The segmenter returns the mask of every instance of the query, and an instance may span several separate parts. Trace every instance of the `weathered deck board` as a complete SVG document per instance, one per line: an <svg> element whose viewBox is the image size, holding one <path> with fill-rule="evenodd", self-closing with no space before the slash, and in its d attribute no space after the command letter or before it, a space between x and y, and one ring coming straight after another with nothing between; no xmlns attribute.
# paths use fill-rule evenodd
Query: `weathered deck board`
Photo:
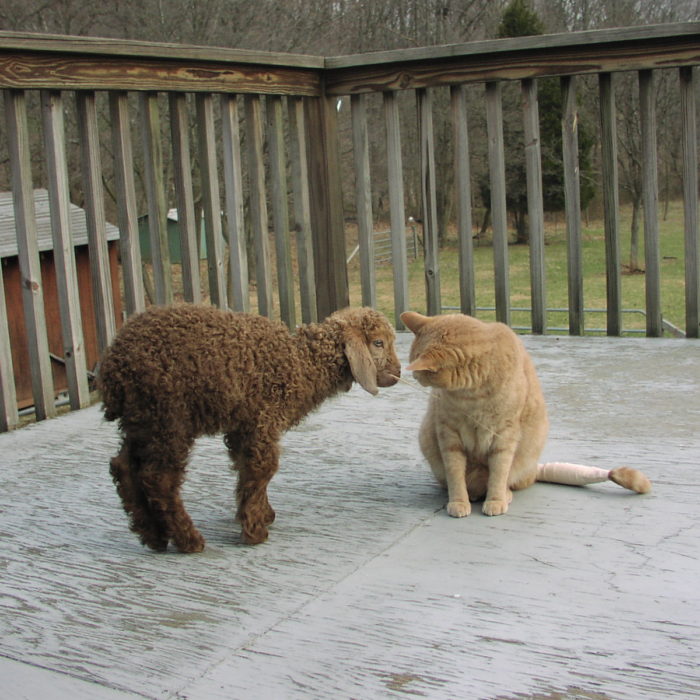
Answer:
<svg viewBox="0 0 700 700"><path fill-rule="evenodd" d="M414 438L426 397L402 384L372 398L357 388L327 404L286 437L282 466L269 491L278 516L267 545L240 546L230 507L234 483L219 439L202 439L195 450L186 495L189 510L207 538L209 547L200 555L154 554L142 549L128 531L106 468L118 442L113 425L104 423L96 407L0 436L0 698L232 698L254 696L268 698L430 697L519 698L551 697L601 699L687 698L700 695L700 592L700 534L697 425L700 418L700 347L691 340L526 337L549 400L552 428L545 457L613 466L627 462L645 470L655 484L651 495L639 497L608 483L580 489L542 484L517 494L507 516L489 519L477 512L461 521L446 517L443 497L422 461ZM402 333L399 343L405 360L410 336Z"/></svg>

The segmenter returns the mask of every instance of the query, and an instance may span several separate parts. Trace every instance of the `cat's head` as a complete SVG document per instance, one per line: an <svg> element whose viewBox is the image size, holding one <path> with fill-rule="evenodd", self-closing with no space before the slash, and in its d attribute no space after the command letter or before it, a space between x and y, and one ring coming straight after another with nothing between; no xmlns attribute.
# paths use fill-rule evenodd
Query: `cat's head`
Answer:
<svg viewBox="0 0 700 700"><path fill-rule="evenodd" d="M410 363L405 369L413 372L413 376L421 385L449 389L469 388L474 382L473 370L467 358L472 354L468 350L479 335L483 323L471 317L460 314L453 314L430 317L411 311L403 312L400 317L405 326L415 334L409 355Z"/></svg>

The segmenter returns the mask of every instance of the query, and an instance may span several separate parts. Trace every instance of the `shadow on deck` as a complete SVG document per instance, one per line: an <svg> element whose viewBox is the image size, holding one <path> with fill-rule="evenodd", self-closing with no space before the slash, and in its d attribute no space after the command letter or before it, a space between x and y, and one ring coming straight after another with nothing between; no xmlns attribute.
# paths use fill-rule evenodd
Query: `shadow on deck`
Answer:
<svg viewBox="0 0 700 700"><path fill-rule="evenodd" d="M242 547L232 515L233 480L220 439L201 439L194 452L185 499L209 545L201 555L155 554L141 548L127 527L106 467L117 446L116 432L95 407L0 436L0 698L364 698L414 696L436 698L686 698L700 695L700 534L697 426L700 420L700 345L680 340L526 337L547 395L552 426L544 457L611 467L626 463L644 470L654 483L652 494L637 497L610 483L580 489L542 484L517 494L507 516L451 519L444 512L444 498L420 456L415 437L427 397L402 384L372 398L358 388L328 403L286 438L281 470L271 484L270 497L278 516L268 544ZM401 357L405 362L411 336L400 335Z"/></svg>

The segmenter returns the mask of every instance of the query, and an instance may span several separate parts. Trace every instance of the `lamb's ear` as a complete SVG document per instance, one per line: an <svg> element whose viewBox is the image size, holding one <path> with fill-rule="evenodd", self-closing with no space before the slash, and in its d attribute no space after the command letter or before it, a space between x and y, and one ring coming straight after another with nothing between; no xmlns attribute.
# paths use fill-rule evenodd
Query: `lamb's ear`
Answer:
<svg viewBox="0 0 700 700"><path fill-rule="evenodd" d="M377 376L376 368L367 347L363 334L357 331L349 331L345 339L345 354L349 362L351 371L354 378L367 392L373 395L378 395Z"/></svg>
<svg viewBox="0 0 700 700"><path fill-rule="evenodd" d="M429 317L423 315L419 313L411 311L405 311L399 317L406 327L414 333L416 333L429 321Z"/></svg>
<svg viewBox="0 0 700 700"><path fill-rule="evenodd" d="M429 353L425 353L417 358L405 368L409 371L422 370L435 372L439 367L439 363Z"/></svg>

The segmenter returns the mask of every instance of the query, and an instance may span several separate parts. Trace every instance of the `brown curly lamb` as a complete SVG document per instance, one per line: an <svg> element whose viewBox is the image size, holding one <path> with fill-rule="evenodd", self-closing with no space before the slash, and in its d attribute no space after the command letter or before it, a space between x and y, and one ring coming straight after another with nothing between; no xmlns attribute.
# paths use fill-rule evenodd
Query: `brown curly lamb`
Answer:
<svg viewBox="0 0 700 700"><path fill-rule="evenodd" d="M132 318L124 325L105 354L98 376L106 420L118 419L123 439L119 454L111 460L111 474L133 530L147 547L163 552L171 540L181 552L200 552L206 543L183 506L180 491L190 450L198 436L222 433L238 476L237 493L238 513L244 541L252 545L265 541L275 514L267 499L267 485L278 468L280 436L330 396L350 388L354 380L372 395L397 382L401 368L394 349L394 331L385 316L369 308L339 310L320 323L304 324L292 334L284 324L256 315L228 312L200 304L153 308Z"/></svg>

